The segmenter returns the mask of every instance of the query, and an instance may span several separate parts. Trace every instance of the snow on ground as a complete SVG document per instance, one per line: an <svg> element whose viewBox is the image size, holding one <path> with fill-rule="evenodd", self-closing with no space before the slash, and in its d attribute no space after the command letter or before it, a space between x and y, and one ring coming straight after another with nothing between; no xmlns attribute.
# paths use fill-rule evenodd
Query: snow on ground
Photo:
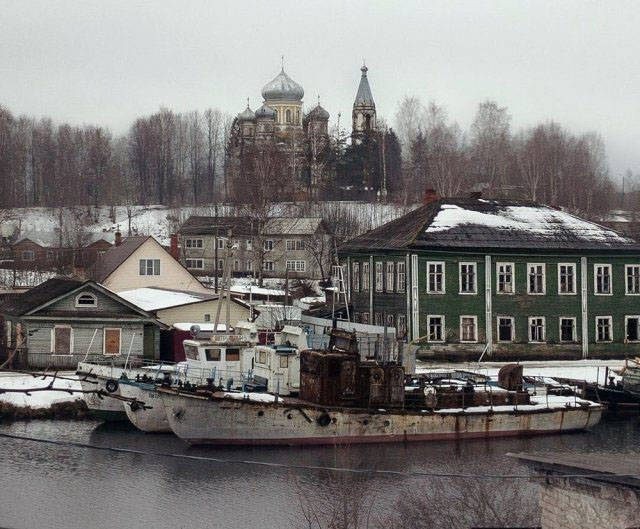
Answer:
<svg viewBox="0 0 640 529"><path fill-rule="evenodd" d="M49 408L53 403L70 402L82 399L82 394L78 393L71 394L60 391L40 391L34 392L29 395L22 393L2 393L1 389L29 389L46 387L51 383L52 377L36 377L29 375L6 372L0 372L0 403L7 403L19 407L44 408ZM78 380L56 379L52 387L59 388L77 390L81 390L80 382ZM71 373L64 375L70 378L75 376Z"/></svg>
<svg viewBox="0 0 640 529"><path fill-rule="evenodd" d="M624 360L578 360L574 361L527 361L519 362L523 367L524 376L555 377L567 378L590 382L605 382L606 367L610 368L610 376L616 375L611 370L621 369L624 365ZM470 362L454 363L417 361L416 371L419 373L437 370L462 370L476 372L487 376L496 377L501 367L509 362Z"/></svg>

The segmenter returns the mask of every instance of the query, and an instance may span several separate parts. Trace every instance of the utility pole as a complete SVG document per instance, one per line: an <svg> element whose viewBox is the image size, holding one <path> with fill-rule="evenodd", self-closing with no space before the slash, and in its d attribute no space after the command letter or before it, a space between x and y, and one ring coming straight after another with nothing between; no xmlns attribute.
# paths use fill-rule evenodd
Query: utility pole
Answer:
<svg viewBox="0 0 640 529"><path fill-rule="evenodd" d="M214 245L214 291L217 295L218 291L218 223L218 206L217 202L214 206L214 220L215 224Z"/></svg>

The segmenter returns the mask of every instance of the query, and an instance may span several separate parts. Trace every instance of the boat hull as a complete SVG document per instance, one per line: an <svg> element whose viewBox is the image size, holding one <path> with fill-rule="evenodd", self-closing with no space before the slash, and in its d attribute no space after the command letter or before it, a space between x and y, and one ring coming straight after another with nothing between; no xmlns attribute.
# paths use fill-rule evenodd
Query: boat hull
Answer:
<svg viewBox="0 0 640 529"><path fill-rule="evenodd" d="M210 398L183 394L173 391L160 390L169 425L176 435L190 444L237 445L323 445L423 441L539 435L583 430L592 427L600 420L602 409L599 405L579 406L571 408L544 408L524 409L475 413L467 411L445 412L415 412L368 410L343 408L329 409L284 401L276 404L218 398Z"/></svg>
<svg viewBox="0 0 640 529"><path fill-rule="evenodd" d="M164 407L155 385L151 384L138 383L129 381L125 382L120 381L120 392L123 397L143 403L145 405L133 404L129 402L125 402L123 406L127 417L135 427L144 432L171 432L171 430Z"/></svg>
<svg viewBox="0 0 640 529"><path fill-rule="evenodd" d="M83 398L91 415L98 420L109 421L128 421L123 405L122 401L108 396L112 394L116 396L120 395L119 383L116 391L111 391L107 387L107 382L111 380L117 380L122 373L122 369L113 368L111 372L106 371L98 373L93 373L95 376L83 378L81 370L80 382L83 391L90 391L93 393L83 393ZM103 395L96 394L95 391L101 391Z"/></svg>

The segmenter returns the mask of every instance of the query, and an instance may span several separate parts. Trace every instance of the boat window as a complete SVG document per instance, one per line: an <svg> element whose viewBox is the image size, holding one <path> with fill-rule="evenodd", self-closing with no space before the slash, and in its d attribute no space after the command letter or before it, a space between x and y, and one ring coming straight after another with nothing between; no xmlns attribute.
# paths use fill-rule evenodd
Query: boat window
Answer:
<svg viewBox="0 0 640 529"><path fill-rule="evenodd" d="M205 351L206 360L209 361L220 361L221 353L221 352L219 348L206 348Z"/></svg>
<svg viewBox="0 0 640 529"><path fill-rule="evenodd" d="M281 355L279 360L280 368L288 368L289 364L289 357L285 355Z"/></svg>
<svg viewBox="0 0 640 529"><path fill-rule="evenodd" d="M198 350L196 346L192 345L184 345L184 350L186 358L194 360L198 360Z"/></svg>
<svg viewBox="0 0 640 529"><path fill-rule="evenodd" d="M268 352L260 350L262 351L258 351L256 360L258 363L265 364L267 363L267 353Z"/></svg>
<svg viewBox="0 0 640 529"><path fill-rule="evenodd" d="M239 361L240 359L240 349L238 348L229 348L227 349L226 350L225 359L227 362L232 361Z"/></svg>

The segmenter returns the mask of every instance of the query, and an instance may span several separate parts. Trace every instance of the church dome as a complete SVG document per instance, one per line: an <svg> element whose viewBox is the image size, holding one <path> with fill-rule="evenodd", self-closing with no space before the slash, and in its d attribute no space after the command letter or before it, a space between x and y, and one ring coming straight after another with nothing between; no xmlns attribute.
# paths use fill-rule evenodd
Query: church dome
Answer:
<svg viewBox="0 0 640 529"><path fill-rule="evenodd" d="M320 120L329 120L330 114L319 104L307 114L309 119Z"/></svg>
<svg viewBox="0 0 640 529"><path fill-rule="evenodd" d="M263 104L255 113L255 117L258 119L275 119L277 113L273 109L265 104Z"/></svg>
<svg viewBox="0 0 640 529"><path fill-rule="evenodd" d="M240 121L252 121L255 119L255 115L253 111L250 108L248 104L247 107L243 112L238 114L237 119Z"/></svg>
<svg viewBox="0 0 640 529"><path fill-rule="evenodd" d="M304 91L302 87L288 76L282 68L280 73L271 81L264 86L262 90L262 95L265 100L294 101L300 101L304 95Z"/></svg>

